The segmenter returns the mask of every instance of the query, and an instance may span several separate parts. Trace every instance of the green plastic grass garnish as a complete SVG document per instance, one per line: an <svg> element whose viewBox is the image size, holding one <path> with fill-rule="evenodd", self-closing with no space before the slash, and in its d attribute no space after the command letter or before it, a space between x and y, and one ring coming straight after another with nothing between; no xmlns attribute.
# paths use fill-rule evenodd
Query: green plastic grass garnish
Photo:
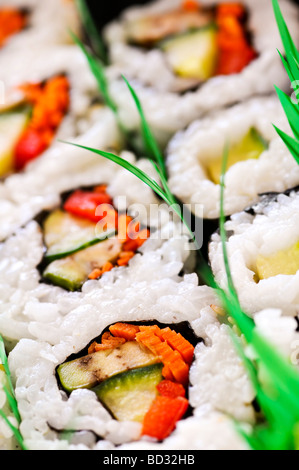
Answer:
<svg viewBox="0 0 299 470"><path fill-rule="evenodd" d="M21 422L21 418L19 413L17 401L15 396L14 389L12 384L11 375L6 354L4 342L2 337L0 335L0 360L4 370L8 386L4 385L2 386L7 398L8 403L15 418L19 426ZM0 415L7 425L12 431L17 442L22 450L26 450L23 438L18 428L13 425L9 419L1 409L0 411Z"/></svg>
<svg viewBox="0 0 299 470"><path fill-rule="evenodd" d="M75 0L76 6L80 16L85 32L89 39L92 48L99 59L106 65L108 64L108 60L107 49L102 37L94 21L89 8L85 0Z"/></svg>
<svg viewBox="0 0 299 470"><path fill-rule="evenodd" d="M272 0L275 15L282 41L286 56L285 59L280 51L278 51L282 62L290 80L290 82L296 96L298 95L299 87L299 53L295 45L283 16L279 5L278 0ZM293 137L287 134L276 126L274 124L274 127L296 161L299 165L299 111L298 100L291 97L277 87L275 87L278 96L287 118L293 133Z"/></svg>

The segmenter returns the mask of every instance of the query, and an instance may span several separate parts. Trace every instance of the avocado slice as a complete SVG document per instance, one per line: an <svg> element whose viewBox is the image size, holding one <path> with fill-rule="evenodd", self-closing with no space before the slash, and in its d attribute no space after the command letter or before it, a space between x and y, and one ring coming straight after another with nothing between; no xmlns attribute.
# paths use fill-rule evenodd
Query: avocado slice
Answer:
<svg viewBox="0 0 299 470"><path fill-rule="evenodd" d="M166 56L168 63L176 74L184 78L195 79L201 82L206 81L214 75L216 69L218 57L217 30L215 24L210 24L209 26L187 32L164 41L160 45Z"/></svg>
<svg viewBox="0 0 299 470"><path fill-rule="evenodd" d="M103 267L107 262L116 260L121 252L122 246L120 242L115 238L100 242L97 238L97 244L90 246L62 259L56 259L48 265L43 274L43 278L48 280L54 284L68 290L73 291L80 289L85 281L87 280L89 275L94 269Z"/></svg>
<svg viewBox="0 0 299 470"><path fill-rule="evenodd" d="M22 109L0 114L0 177L4 177L8 174L13 172L15 168L14 165L14 149L19 139L26 127L28 123L30 113L27 108L22 108Z"/></svg>
<svg viewBox="0 0 299 470"><path fill-rule="evenodd" d="M268 257L259 256L256 261L256 273L258 277L258 280L262 280L279 275L295 275L299 270L299 241L296 244L289 248L278 252Z"/></svg>
<svg viewBox="0 0 299 470"><path fill-rule="evenodd" d="M47 263L69 256L75 253L105 240L115 235L115 230L110 230L106 232L99 232L96 224L90 221L72 215L59 209L50 214L45 221L43 226L44 232L44 238L47 249L44 259Z"/></svg>
<svg viewBox="0 0 299 470"><path fill-rule="evenodd" d="M95 387L99 383L106 380L114 375L118 374L127 370L140 367L144 367L155 364L159 362L159 358L153 354L146 348L134 341L127 342L116 348L99 351L63 364L58 367L57 371L62 387L68 392L78 389Z"/></svg>
<svg viewBox="0 0 299 470"><path fill-rule="evenodd" d="M231 146L229 150L227 162L227 170L237 163L242 161L246 161L250 159L255 159L257 160L264 151L269 147L267 143L255 128L251 128L248 132L239 143ZM216 184L220 184L222 172L222 167L223 159L222 154L219 158L211 160L207 166L207 172L210 179Z"/></svg>
<svg viewBox="0 0 299 470"><path fill-rule="evenodd" d="M97 386L94 390L100 400L115 418L119 421L129 421L142 422L145 416L158 394L157 386L163 379L162 373L163 365L161 362L153 365L124 372L110 378Z"/></svg>

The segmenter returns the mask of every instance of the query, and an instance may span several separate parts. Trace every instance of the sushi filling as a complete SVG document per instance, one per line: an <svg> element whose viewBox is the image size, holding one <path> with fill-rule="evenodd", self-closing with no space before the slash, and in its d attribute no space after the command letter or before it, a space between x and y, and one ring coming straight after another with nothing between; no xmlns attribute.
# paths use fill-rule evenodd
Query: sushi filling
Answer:
<svg viewBox="0 0 299 470"><path fill-rule="evenodd" d="M9 39L9 38L23 30L26 26L27 22L27 14L23 12L13 8L8 7L6 8L0 8L0 48L4 46Z"/></svg>
<svg viewBox="0 0 299 470"><path fill-rule="evenodd" d="M59 75L41 83L27 84L21 86L18 91L17 99L7 104L0 115L0 177L4 177L12 173L23 170L29 162L39 157L50 145L69 107L70 98L69 81L64 75Z"/></svg>
<svg viewBox="0 0 299 470"><path fill-rule="evenodd" d="M44 221L43 228L46 251L42 265L46 266L42 273L43 279L71 291L79 290L86 281L99 279L102 275L115 267L127 266L130 260L150 235L149 229L143 227L131 217L125 213L120 214L113 206L113 202L104 185L96 187L91 190L76 190L64 202L63 207L52 212Z"/></svg>
<svg viewBox="0 0 299 470"><path fill-rule="evenodd" d="M277 252L268 257L260 256L257 258L256 265L256 278L258 282L275 276L282 275L295 275L299 270L299 241L297 243L289 248Z"/></svg>
<svg viewBox="0 0 299 470"><path fill-rule="evenodd" d="M257 160L261 155L268 147L268 144L259 133L255 128L251 128L241 141L234 144L229 147L227 159L227 165L226 170L227 170L237 163L248 160L253 159ZM206 167L206 169L209 179L216 184L220 184L221 180L223 160L223 155L222 155L212 159Z"/></svg>
<svg viewBox="0 0 299 470"><path fill-rule="evenodd" d="M178 421L183 418L189 407L189 402L186 397L189 380L189 372L194 356L194 346L181 334L168 327L159 327L156 323L150 326L124 323L115 323L102 335L100 343L95 341L89 346L87 355L64 363L58 367L57 374L61 385L68 394L77 389L88 388L94 391L101 402L117 421L133 421L141 423L142 427L141 435L150 437L161 441L170 435L175 428Z"/></svg>
<svg viewBox="0 0 299 470"><path fill-rule="evenodd" d="M132 21L127 23L127 36L130 43L144 47L158 47L165 53L167 61L175 74L184 78L204 82L214 76L235 74L240 72L253 60L257 57L257 53L251 45L247 29L247 13L245 7L238 3L221 4L212 8L205 8L196 1L192 0L183 1L181 9L146 18Z"/></svg>

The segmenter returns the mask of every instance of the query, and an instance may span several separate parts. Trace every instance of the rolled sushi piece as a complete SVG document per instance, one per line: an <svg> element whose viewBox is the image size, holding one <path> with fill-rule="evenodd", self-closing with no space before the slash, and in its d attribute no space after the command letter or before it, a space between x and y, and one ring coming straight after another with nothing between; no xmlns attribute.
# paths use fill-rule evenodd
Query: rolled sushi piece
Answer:
<svg viewBox="0 0 299 470"><path fill-rule="evenodd" d="M299 273L298 241L299 237L298 226L298 208L299 198L298 187L285 193L271 193L263 195L258 203L248 210L235 214L229 218L225 226L228 236L227 247L231 272L241 304L245 311L253 316L262 309L279 309L286 315L297 317L299 305L298 291ZM223 288L227 288L225 274L222 245L219 234L215 233L209 246L209 255L210 263L216 279Z"/></svg>
<svg viewBox="0 0 299 470"><path fill-rule="evenodd" d="M169 177L169 186L178 199L186 204L190 204L195 215L210 220L218 220L220 215L220 201L222 169L224 154L228 151L225 176L225 215L229 216L244 209L258 201L259 194L272 191L277 192L282 192L299 184L299 167L290 153L276 133L273 124L277 124L288 133L289 127L276 94L264 97L254 98L226 109L212 113L208 117L195 121L185 130L177 133L169 143L166 154L166 160Z"/></svg>
<svg viewBox="0 0 299 470"><path fill-rule="evenodd" d="M90 175L96 174L96 166L103 171L106 164L97 156L62 142L61 140L104 150L113 149L114 153L120 150L122 141L114 114L101 102L95 80L81 51L76 46L66 46L62 48L50 48L44 51L44 57L24 73L16 64L15 74L9 79L9 99L0 111L0 175L2 179L0 186L1 205L0 210L1 229L0 240L4 239L16 229L31 219L40 211L47 208L57 193L71 189L72 184L80 186L89 182Z"/></svg>
<svg viewBox="0 0 299 470"><path fill-rule="evenodd" d="M111 91L119 107L124 124L133 128L139 120L133 107L129 107L129 96L122 82L117 80L117 76L124 74L134 85L138 92L149 120L161 138L183 128L195 119L216 109L231 105L257 95L273 92L273 83L277 84L283 89L289 87L277 50L283 50L271 3L267 0L246 0L241 3L206 1L157 0L145 6L138 6L126 10L120 18L106 27L105 36L110 51L111 69ZM281 7L290 27L296 44L299 40L297 26L299 12L296 5L287 0L281 2Z"/></svg>
<svg viewBox="0 0 299 470"><path fill-rule="evenodd" d="M151 274L132 284L125 278L119 278L114 289L91 289L81 302L76 302L56 328L56 343L52 345L39 339L22 339L10 354L9 362L16 388L16 394L22 419L21 432L29 449L109 450L118 449L219 449L248 449L234 427L232 419L239 419L251 425L256 418L253 405L254 393L243 364L234 348L228 326L220 323L212 306L217 302L213 291L208 287L198 285L197 275L185 275L179 283L175 278L153 279Z"/></svg>
<svg viewBox="0 0 299 470"><path fill-rule="evenodd" d="M0 56L4 57L8 60L7 67L9 67L9 63L18 57L20 58L27 54L28 48L34 47L36 50L44 46L59 44L66 44L72 42L69 32L71 30L78 34L81 34L81 26L79 17L76 6L74 1L56 0L49 2L42 2L38 0L0 0Z"/></svg>
<svg viewBox="0 0 299 470"><path fill-rule="evenodd" d="M16 61L3 78L6 90L5 101L0 107L1 142L0 157L0 177L4 178L13 173L26 169L28 165L45 154L48 149L59 139L75 138L85 133L101 119L103 107L98 91L96 81L81 50L76 46L43 48L37 56L33 49L29 54L30 59L25 71L22 64Z"/></svg>
<svg viewBox="0 0 299 470"><path fill-rule="evenodd" d="M99 292L107 285L108 292L117 288L117 280L125 277L132 286L149 277L153 280L171 277L180 280L180 273L194 269L195 255L180 222L172 219L172 215L162 206L149 188L132 175L114 165L101 166L101 159L98 167L89 165L87 170L74 176L63 174L60 179L56 172L52 178L42 180L49 192L44 195L43 211L38 213L11 237L1 244L0 288L1 292L0 311L0 331L7 342L13 342L22 338L30 338L45 334L45 341L55 342L51 324L57 325L65 315L71 301L78 302L89 290ZM141 169L151 166L150 162L140 160L137 164ZM58 188L67 187L67 193L60 194ZM80 180L81 186L72 186Z"/></svg>

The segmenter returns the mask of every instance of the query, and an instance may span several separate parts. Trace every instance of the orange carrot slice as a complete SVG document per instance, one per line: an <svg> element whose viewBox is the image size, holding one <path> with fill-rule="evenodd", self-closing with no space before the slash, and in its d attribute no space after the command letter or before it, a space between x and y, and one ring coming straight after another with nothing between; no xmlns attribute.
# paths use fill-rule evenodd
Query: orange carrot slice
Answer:
<svg viewBox="0 0 299 470"><path fill-rule="evenodd" d="M172 381L168 380L164 380L158 384L157 389L160 395L172 398L183 397L185 397L186 391L185 393L185 389L182 384L176 383Z"/></svg>
<svg viewBox="0 0 299 470"><path fill-rule="evenodd" d="M193 360L194 352L194 346L179 333L177 333L169 328L161 329L161 338L168 343L171 347L179 352L187 364L191 365Z"/></svg>
<svg viewBox="0 0 299 470"><path fill-rule="evenodd" d="M188 408L189 404L187 399L181 397L173 398L162 396L158 396L145 416L142 430L142 434L156 439L160 441L168 437L175 428L177 423L185 414Z"/></svg>
<svg viewBox="0 0 299 470"><path fill-rule="evenodd" d="M131 341L135 340L136 336L136 335L140 330L139 331L139 326L125 323L116 323L109 328L110 331L113 336L123 338L127 340L127 341Z"/></svg>
<svg viewBox="0 0 299 470"><path fill-rule="evenodd" d="M166 368L169 369L176 381L186 386L188 382L189 372L189 367L183 359L179 352L172 349L166 342L161 340L159 337L152 333L151 327L136 334L136 340L141 343L149 349L160 358Z"/></svg>

